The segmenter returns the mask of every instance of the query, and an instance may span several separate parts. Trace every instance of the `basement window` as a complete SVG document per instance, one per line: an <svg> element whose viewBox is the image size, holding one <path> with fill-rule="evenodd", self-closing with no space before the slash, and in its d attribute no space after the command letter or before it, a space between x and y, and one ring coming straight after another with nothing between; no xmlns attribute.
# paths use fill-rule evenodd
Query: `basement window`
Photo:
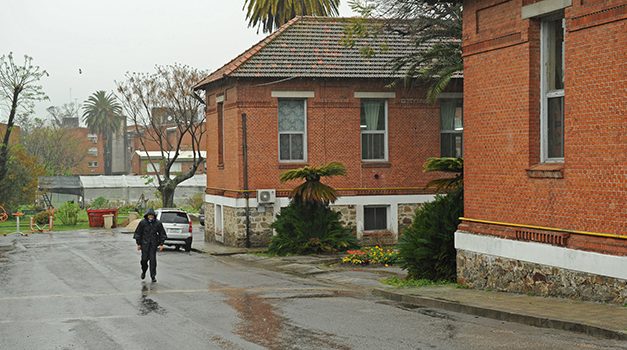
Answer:
<svg viewBox="0 0 627 350"><path fill-rule="evenodd" d="M364 231L379 231L388 229L387 221L388 213L388 206L364 206Z"/></svg>

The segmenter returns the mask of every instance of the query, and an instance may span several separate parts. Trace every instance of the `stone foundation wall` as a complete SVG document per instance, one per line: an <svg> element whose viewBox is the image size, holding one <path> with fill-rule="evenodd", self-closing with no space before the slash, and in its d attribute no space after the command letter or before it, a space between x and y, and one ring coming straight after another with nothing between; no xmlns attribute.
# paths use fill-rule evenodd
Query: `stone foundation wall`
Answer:
<svg viewBox="0 0 627 350"><path fill-rule="evenodd" d="M356 219L357 213L355 205L331 205L331 209L342 214L341 221L342 225L352 227L354 233L356 232L357 218Z"/></svg>
<svg viewBox="0 0 627 350"><path fill-rule="evenodd" d="M249 238L251 247L266 247L274 233L270 226L274 219L274 211L272 206L264 206L265 210L254 207L249 208L250 224L250 234ZM246 246L246 208L236 208L224 206L224 245L228 246L241 247Z"/></svg>
<svg viewBox="0 0 627 350"><path fill-rule="evenodd" d="M404 204L398 204L398 217L399 235L403 234L404 229L408 227L412 224L416 210L423 204L413 203L406 203Z"/></svg>
<svg viewBox="0 0 627 350"><path fill-rule="evenodd" d="M204 238L205 242L215 242L215 208L214 204L205 202L203 205L205 214Z"/></svg>
<svg viewBox="0 0 627 350"><path fill-rule="evenodd" d="M602 276L554 267L466 251L457 250L457 275L458 283L473 288L532 294L541 296L562 297L589 301L624 304L627 302L627 281L620 279Z"/></svg>

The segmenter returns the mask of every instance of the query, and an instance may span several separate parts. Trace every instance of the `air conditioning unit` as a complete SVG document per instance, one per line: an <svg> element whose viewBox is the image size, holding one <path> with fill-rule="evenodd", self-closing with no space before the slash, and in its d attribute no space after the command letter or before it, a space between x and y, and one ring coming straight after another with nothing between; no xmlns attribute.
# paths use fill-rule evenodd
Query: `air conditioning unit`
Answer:
<svg viewBox="0 0 627 350"><path fill-rule="evenodd" d="M259 189L261 190L257 190L257 202L260 204L274 203L276 199L276 191L273 189Z"/></svg>

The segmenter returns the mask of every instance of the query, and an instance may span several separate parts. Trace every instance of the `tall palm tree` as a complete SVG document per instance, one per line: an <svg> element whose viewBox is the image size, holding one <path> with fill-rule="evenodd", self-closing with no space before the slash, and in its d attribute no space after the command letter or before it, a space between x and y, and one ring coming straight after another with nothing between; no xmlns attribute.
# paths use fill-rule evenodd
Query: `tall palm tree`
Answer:
<svg viewBox="0 0 627 350"><path fill-rule="evenodd" d="M317 167L311 167L307 166L302 168L287 171L282 174L280 178L280 182L284 182L301 179L306 181L294 188L290 194L290 198L299 204L322 205L326 205L336 201L338 197L337 192L334 188L320 182L322 177L327 177L346 174L346 169L344 165L336 162L332 162L323 166Z"/></svg>
<svg viewBox="0 0 627 350"><path fill-rule="evenodd" d="M112 93L107 93L102 90L94 92L84 103L83 108L83 120L87 125L91 132L102 136L104 143L105 174L111 174L111 159L112 135L120 130L123 119L121 106Z"/></svg>
<svg viewBox="0 0 627 350"><path fill-rule="evenodd" d="M310 15L315 16L337 16L339 12L338 8L340 0L245 0L244 7L247 11L246 18L249 22L249 27L259 27L263 26L263 32L268 33L286 23L294 17Z"/></svg>
<svg viewBox="0 0 627 350"><path fill-rule="evenodd" d="M426 186L434 188L438 191L442 190L448 192L463 188L463 159L461 158L444 157L440 158L433 157L427 159L423 166L423 172L443 172L455 175L452 177L446 177L432 180Z"/></svg>

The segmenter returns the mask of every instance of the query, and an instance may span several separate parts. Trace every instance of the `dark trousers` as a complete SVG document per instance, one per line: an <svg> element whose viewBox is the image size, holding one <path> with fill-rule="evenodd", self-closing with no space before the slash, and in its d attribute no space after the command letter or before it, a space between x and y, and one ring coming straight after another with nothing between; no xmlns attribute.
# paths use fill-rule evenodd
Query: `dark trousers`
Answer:
<svg viewBox="0 0 627 350"><path fill-rule="evenodd" d="M141 260L140 262L142 270L145 273L148 269L148 263L150 260L150 275L153 279L156 275L157 261L156 257L158 248L157 242L142 242L141 249Z"/></svg>

